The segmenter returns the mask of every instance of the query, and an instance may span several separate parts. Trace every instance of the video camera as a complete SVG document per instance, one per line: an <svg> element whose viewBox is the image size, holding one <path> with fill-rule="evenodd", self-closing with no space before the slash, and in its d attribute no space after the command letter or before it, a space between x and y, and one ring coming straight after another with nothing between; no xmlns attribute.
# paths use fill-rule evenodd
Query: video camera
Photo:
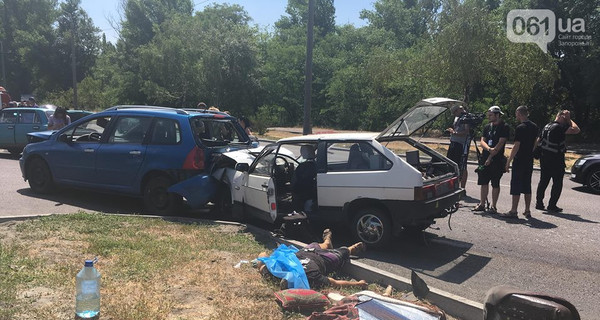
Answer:
<svg viewBox="0 0 600 320"><path fill-rule="evenodd" d="M485 113L464 113L459 117L458 122L460 124L467 124L471 126L472 128L481 124L483 121L485 117Z"/></svg>

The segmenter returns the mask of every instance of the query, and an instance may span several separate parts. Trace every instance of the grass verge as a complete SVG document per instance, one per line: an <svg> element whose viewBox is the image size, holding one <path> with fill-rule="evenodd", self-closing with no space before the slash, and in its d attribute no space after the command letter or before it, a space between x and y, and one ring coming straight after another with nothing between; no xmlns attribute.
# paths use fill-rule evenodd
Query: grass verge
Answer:
<svg viewBox="0 0 600 320"><path fill-rule="evenodd" d="M278 284L266 281L247 263L238 268L232 267L241 260L251 260L263 251L272 249L276 244L246 231L244 226L219 224L208 221L201 223L183 223L138 217L79 212L74 214L51 216L32 220L0 223L0 319L72 319L74 315L75 275L82 268L84 260L98 256L97 268L102 273L101 296L101 319L137 320L154 319L305 319L305 314L283 312L276 302L273 293L278 290ZM369 290L381 292L381 287L371 284Z"/></svg>

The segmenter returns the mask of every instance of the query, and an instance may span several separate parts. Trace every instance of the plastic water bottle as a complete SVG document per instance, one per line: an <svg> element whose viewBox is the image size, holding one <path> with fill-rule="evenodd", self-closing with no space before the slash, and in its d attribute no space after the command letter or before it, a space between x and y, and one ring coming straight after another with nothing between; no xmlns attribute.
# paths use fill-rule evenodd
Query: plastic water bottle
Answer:
<svg viewBox="0 0 600 320"><path fill-rule="evenodd" d="M100 303L100 274L94 266L96 260L85 260L85 265L79 272L76 277L76 319L99 319Z"/></svg>

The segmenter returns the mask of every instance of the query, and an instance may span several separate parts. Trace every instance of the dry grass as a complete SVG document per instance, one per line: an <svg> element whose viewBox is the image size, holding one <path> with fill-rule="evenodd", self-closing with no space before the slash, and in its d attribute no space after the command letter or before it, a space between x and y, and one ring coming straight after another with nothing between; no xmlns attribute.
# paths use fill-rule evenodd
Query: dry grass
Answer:
<svg viewBox="0 0 600 320"><path fill-rule="evenodd" d="M192 225L152 219L80 213L70 215L60 215L23 222L0 223L0 319L72 319L74 315L75 276L86 258L99 257L98 268L102 275L101 296L101 319L149 319L304 319L302 314L283 313L274 298L275 285L263 280L248 263L237 269L232 267L242 259L250 260L266 249L265 244L256 241L255 237L238 226L224 226L209 223Z"/></svg>
<svg viewBox="0 0 600 320"><path fill-rule="evenodd" d="M0 320L43 319L72 319L74 315L75 274L82 268L84 260L98 256L97 268L102 273L101 294L101 318L122 320L203 319L305 319L305 314L283 312L275 300L273 293L278 290L278 284L264 279L247 263L238 268L232 267L242 260L251 260L263 251L271 249L276 245L270 239L249 233L241 225L225 225L208 222L192 224L153 219L79 212L75 214L57 215L20 222L0 223ZM382 287L371 283L369 290L381 293ZM353 292L332 290L346 294Z"/></svg>

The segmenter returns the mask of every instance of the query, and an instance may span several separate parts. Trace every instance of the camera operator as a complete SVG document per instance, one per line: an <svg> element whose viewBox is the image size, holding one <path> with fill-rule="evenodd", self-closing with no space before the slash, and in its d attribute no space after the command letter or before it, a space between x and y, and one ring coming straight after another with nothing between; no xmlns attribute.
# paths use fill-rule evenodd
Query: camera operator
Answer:
<svg viewBox="0 0 600 320"><path fill-rule="evenodd" d="M466 163L470 145L470 140L471 138L469 133L471 128L464 118L467 114L467 113L463 106L453 106L450 110L454 117L453 127L447 129L445 130L451 134L450 139L450 145L446 156L458 165L461 179L461 188L465 189L468 175L466 168Z"/></svg>
<svg viewBox="0 0 600 320"><path fill-rule="evenodd" d="M492 202L488 212L497 213L497 207L496 207L500 192L500 180L505 170L506 160L504 153L505 149L505 144L509 136L509 128L501 118L502 112L499 106L493 106L488 109L487 115L489 124L485 126L480 142L483 152L479 160L478 175L478 180L477 184L481 186L480 196L481 196L479 204L472 211L484 211L489 191L489 184L491 181L492 189Z"/></svg>

